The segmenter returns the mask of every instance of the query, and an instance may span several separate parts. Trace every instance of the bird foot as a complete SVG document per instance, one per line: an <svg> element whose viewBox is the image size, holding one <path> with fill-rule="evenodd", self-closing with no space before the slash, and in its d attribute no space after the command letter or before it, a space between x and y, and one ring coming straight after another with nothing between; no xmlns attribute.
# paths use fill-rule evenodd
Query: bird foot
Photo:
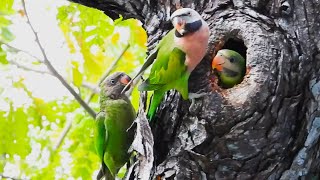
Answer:
<svg viewBox="0 0 320 180"><path fill-rule="evenodd" d="M191 104L189 108L189 112L195 112L196 108L195 107L195 99L197 99L205 96L209 94L207 93L190 93L189 92L188 97L191 101Z"/></svg>

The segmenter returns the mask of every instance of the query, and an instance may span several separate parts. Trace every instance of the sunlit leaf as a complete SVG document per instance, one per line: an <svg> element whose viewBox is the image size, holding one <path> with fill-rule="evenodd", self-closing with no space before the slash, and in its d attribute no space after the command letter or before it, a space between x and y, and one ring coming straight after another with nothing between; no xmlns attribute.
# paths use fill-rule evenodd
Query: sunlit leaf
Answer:
<svg viewBox="0 0 320 180"><path fill-rule="evenodd" d="M132 53L128 51L124 53L123 57L127 59L128 60L133 60L134 57Z"/></svg>
<svg viewBox="0 0 320 180"><path fill-rule="evenodd" d="M14 11L11 9L13 4L14 0L1 0L0 3L0 10L1 14L0 15L6 13Z"/></svg>
<svg viewBox="0 0 320 180"><path fill-rule="evenodd" d="M6 58L6 52L2 49L1 44L0 42L0 63L3 64L8 64L8 62Z"/></svg>
<svg viewBox="0 0 320 180"><path fill-rule="evenodd" d="M72 64L72 73L74 86L75 85L79 87L81 86L83 79L82 73L79 70L80 66L79 68L79 63L77 61L73 61L71 62Z"/></svg>
<svg viewBox="0 0 320 180"><path fill-rule="evenodd" d="M111 41L114 45L115 44L119 41L120 35L119 33L115 33L112 37Z"/></svg>
<svg viewBox="0 0 320 180"><path fill-rule="evenodd" d="M141 24L142 26L141 22L135 19L129 19L122 21L122 22L118 24L124 26L129 26L131 31L129 41L129 43L133 45L136 44L142 47L146 47L147 37L147 35L145 31L142 27Z"/></svg>
<svg viewBox="0 0 320 180"><path fill-rule="evenodd" d="M114 22L116 26L119 22L123 21L123 16L120 14L118 20L117 18Z"/></svg>

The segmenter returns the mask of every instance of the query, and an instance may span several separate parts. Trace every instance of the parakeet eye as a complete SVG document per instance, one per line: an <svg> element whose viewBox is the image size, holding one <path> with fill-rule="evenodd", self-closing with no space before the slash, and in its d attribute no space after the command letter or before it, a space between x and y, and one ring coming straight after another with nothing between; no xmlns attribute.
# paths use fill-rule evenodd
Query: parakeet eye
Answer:
<svg viewBox="0 0 320 180"><path fill-rule="evenodd" d="M232 57L229 59L231 63L234 63L235 61L236 60Z"/></svg>
<svg viewBox="0 0 320 180"><path fill-rule="evenodd" d="M111 84L115 84L115 80L113 79L111 79L110 82Z"/></svg>

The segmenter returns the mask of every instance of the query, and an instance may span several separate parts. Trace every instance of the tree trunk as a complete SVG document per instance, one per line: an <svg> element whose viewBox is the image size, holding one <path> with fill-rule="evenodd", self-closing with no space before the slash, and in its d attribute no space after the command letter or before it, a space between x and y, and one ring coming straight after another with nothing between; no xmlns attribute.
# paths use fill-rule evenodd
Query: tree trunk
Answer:
<svg viewBox="0 0 320 180"><path fill-rule="evenodd" d="M180 94L175 91L170 91L158 109L156 119L152 125L155 142L154 146L156 167L154 177L177 179L314 179L320 179L320 69L320 0L204 0L194 1L188 0L174 1L162 0L158 1L150 0L146 1L140 0L72 0L79 3L100 9L113 18L117 18L120 13L126 18L135 17L142 21L149 36L148 46L151 50L158 42L172 27L169 21L170 14L178 7L190 7L200 12L209 25L211 32L210 41L207 55L191 75L189 82L189 92L209 92L207 96L198 99L194 107L189 110L190 102L182 100ZM252 68L242 83L235 87L217 92L211 89L211 61L216 50L221 47L235 50L246 57L247 66Z"/></svg>

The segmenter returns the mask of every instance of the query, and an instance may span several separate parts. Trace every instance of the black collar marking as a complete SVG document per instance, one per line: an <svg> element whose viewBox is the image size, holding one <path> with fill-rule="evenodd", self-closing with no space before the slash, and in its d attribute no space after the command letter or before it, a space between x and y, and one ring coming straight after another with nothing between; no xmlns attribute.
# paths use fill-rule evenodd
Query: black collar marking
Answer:
<svg viewBox="0 0 320 180"><path fill-rule="evenodd" d="M183 13L185 14L180 14L175 16L170 19L172 19L176 17L179 17L188 16L188 13Z"/></svg>
<svg viewBox="0 0 320 180"><path fill-rule="evenodd" d="M185 28L187 32L194 32L198 30L199 30L202 25L202 21L200 20L193 22L188 24L188 22L185 26Z"/></svg>
<svg viewBox="0 0 320 180"><path fill-rule="evenodd" d="M192 33L200 29L202 25L202 21L201 20L197 20L199 21L196 21L192 23L186 24L185 27L186 33L182 34L180 34L176 29L175 32L175 36L179 38L183 37L188 34L191 33Z"/></svg>

